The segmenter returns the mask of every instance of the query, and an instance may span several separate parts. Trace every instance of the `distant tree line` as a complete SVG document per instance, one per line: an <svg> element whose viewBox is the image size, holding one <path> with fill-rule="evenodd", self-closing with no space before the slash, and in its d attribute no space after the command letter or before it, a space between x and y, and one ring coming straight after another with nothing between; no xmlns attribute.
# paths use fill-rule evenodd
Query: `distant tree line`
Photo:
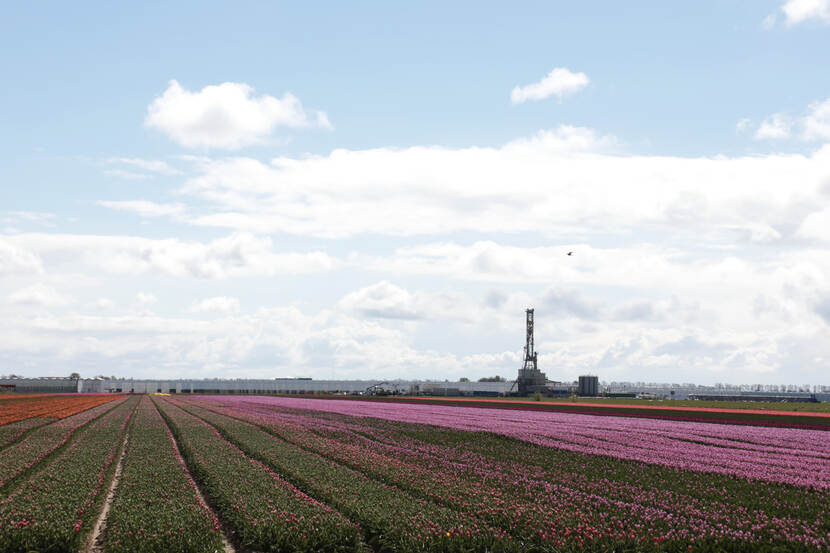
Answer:
<svg viewBox="0 0 830 553"><path fill-rule="evenodd" d="M496 375L491 377L484 377L479 379L478 382L506 382L506 379L500 376ZM466 377L461 377L458 382L470 382L470 379Z"/></svg>

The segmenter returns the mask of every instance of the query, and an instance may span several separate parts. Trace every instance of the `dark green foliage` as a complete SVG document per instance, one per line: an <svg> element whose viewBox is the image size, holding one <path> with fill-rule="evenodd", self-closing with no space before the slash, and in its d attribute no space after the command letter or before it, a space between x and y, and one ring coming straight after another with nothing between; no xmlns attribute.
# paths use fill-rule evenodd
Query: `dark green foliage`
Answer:
<svg viewBox="0 0 830 553"><path fill-rule="evenodd" d="M135 413L120 479L107 519L105 549L109 553L212 553L222 551L223 547L216 518L200 500L189 478L183 462L177 454L165 423L149 398L145 395Z"/></svg>

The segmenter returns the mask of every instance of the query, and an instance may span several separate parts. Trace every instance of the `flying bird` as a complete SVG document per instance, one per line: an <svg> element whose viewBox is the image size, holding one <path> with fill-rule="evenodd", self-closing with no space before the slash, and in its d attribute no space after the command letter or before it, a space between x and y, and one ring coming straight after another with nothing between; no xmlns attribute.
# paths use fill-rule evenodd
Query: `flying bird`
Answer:
<svg viewBox="0 0 830 553"><path fill-rule="evenodd" d="M570 256L574 253L571 251L570 251L566 254L569 256Z"/></svg>

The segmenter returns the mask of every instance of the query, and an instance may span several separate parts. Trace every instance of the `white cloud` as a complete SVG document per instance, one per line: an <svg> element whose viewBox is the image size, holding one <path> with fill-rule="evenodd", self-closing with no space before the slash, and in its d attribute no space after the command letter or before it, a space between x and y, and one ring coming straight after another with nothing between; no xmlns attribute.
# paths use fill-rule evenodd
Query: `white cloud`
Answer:
<svg viewBox="0 0 830 553"><path fill-rule="evenodd" d="M805 115L797 119L792 118L782 113L772 114L763 121L755 133L755 139L787 139L793 136L794 127L800 129L800 136L803 141L830 141L830 98L823 101L817 101L810 104ZM738 127L740 131L748 125L749 119L744 119L739 122Z"/></svg>
<svg viewBox="0 0 830 553"><path fill-rule="evenodd" d="M769 139L785 139L791 136L792 121L786 115L779 113L775 113L763 120L756 132L754 136L756 140Z"/></svg>
<svg viewBox="0 0 830 553"><path fill-rule="evenodd" d="M531 100L535 101L542 100L555 95L561 100L564 96L578 92L587 86L590 81L587 75L583 73L575 73L564 67L557 67L539 81L528 85L514 87L511 93L511 102L516 104Z"/></svg>
<svg viewBox="0 0 830 553"><path fill-rule="evenodd" d="M617 138L612 135L601 135L591 128L562 125L555 129L541 130L529 137L516 139L505 144L501 149L506 152L515 152L520 155L527 153L534 152L553 154L582 153L597 153L609 151L619 146Z"/></svg>
<svg viewBox="0 0 830 553"><path fill-rule="evenodd" d="M603 379L625 378L634 371L648 380L662 380L669 369L673 380L738 380L778 382L783 378L807 379L809 373L778 372L777 368L795 362L803 366L799 351L809 344L813 356L829 356L826 296L815 293L802 294L794 320L749 312L739 323L722 315L753 307L746 300L758 283L747 279L740 301L718 305L718 316L688 316L695 308L672 297L604 300L595 289L576 290L553 287L522 299L512 294L494 308L464 295L451 295L453 310L461 307L478 326L471 334L489 332L488 336L513 336L507 347L488 344L476 346L480 353L465 355L415 346L417 334L428 326L431 317L450 321L439 311L422 312L421 306L431 307L435 293L409 290L382 282L343 296L338 309L306 314L295 307L261 308L245 316L234 313L205 320L162 317L146 310L130 315L99 316L38 314L0 317L0 357L26 358L36 365L40 375L70 363L78 367L98 367L104 362L117 374L148 377L192 376L259 377L310 375L320 378L389 378L413 376L424 378L480 377L495 374L513 376L520 360L524 305L537 305L536 335L542 369L552 378L570 379L587 370L598 372ZM795 266L790 259L784 272L763 271L758 274L784 288L827 285L826 275ZM718 286L700 286L689 291L694 295L716 293ZM469 326L467 319L455 321Z"/></svg>
<svg viewBox="0 0 830 553"><path fill-rule="evenodd" d="M512 367L517 362L515 352L457 357L451 353L421 352L412 347L408 333L331 311L308 315L292 307L262 308L252 314L207 320L166 318L147 312L140 315L96 317L78 315L0 318L0 331L5 339L0 342L0 356L13 354L37 361L37 374L55 374L70 360L74 366L93 372L105 362L118 375L169 377L172 373L181 377L237 376L271 378L275 376L322 375L338 378L396 378L418 368L426 368L432 378L472 376L471 370L480 371L480 376L492 374L508 359Z"/></svg>
<svg viewBox="0 0 830 553"><path fill-rule="evenodd" d="M804 202L819 196L830 155L830 145L808 155L779 155L703 158L629 155L612 152L615 141L588 129L565 126L495 148L467 148L417 147L402 149L336 150L326 156L274 159L270 164L247 158L224 158L203 164L200 174L187 180L181 192L200 203L184 219L191 224L260 233L284 233L331 238L345 238L365 234L400 236L429 235L465 231L488 233L527 232L576 237L661 228L671 236L714 237L726 229L768 229L762 234L773 238L778 229L799 224Z"/></svg>
<svg viewBox="0 0 830 553"><path fill-rule="evenodd" d="M388 257L361 257L352 261L370 270L392 274L430 275L462 280L514 283L537 283L558 286L561 290L583 286L616 287L632 290L661 288L668 282L674 288L686 290L698 286L745 286L746 279L758 277L750 266L734 256L726 256L719 252L714 258L704 254L694 258L684 249L645 244L622 247L595 247L588 244L573 243L549 247L524 247L505 245L490 241L480 241L467 246L450 242L425 244L398 248Z"/></svg>
<svg viewBox="0 0 830 553"><path fill-rule="evenodd" d="M0 237L0 277L8 275L19 274L38 274L43 272L43 266L42 261L39 256L28 250Z"/></svg>
<svg viewBox="0 0 830 553"><path fill-rule="evenodd" d="M269 163L247 158L195 159L177 203L101 202L106 207L198 225L230 227L236 232L217 239L194 240L39 233L0 236L0 299L36 282L79 298L72 308L52 312L9 301L0 319L0 362L44 373L49 368L111 366L116 374L195 376L439 377L514 375L520 355L524 306L537 306L537 334L544 368L552 378L569 378L590 369L605 378L697 380L801 380L816 364L808 359L830 358L828 225L830 144L807 155L683 157L631 155L612 138L585 128L563 126L497 147L337 150L327 155L277 158ZM297 287L296 308L267 307L270 288L285 281ZM250 277L322 272L340 269L322 294L303 278L258 279ZM259 286L263 307L240 310L232 286ZM213 315L172 317L151 312L147 306ZM235 282L172 282L170 278L241 279ZM150 290L173 302L148 303ZM337 254L302 249L316 243ZM273 239L240 231L275 232Z"/></svg>
<svg viewBox="0 0 830 553"><path fill-rule="evenodd" d="M136 300L139 305L144 306L154 305L158 301L156 296L150 293L143 292L139 292L136 296Z"/></svg>
<svg viewBox="0 0 830 553"><path fill-rule="evenodd" d="M825 209L811 213L804 219L798 229L798 235L805 238L830 242L830 207L826 207Z"/></svg>
<svg viewBox="0 0 830 553"><path fill-rule="evenodd" d="M560 100L565 96L579 92L591 82L585 73L575 73L564 67L557 67L539 81L525 86L515 86L511 92L511 103L518 104L529 100L536 101L545 99L553 95L557 96Z"/></svg>
<svg viewBox="0 0 830 553"><path fill-rule="evenodd" d="M147 159L136 157L110 157L103 162L109 165L121 165L160 175L181 175L183 172L172 167L165 161L157 159ZM127 173L123 170L115 169L116 170L104 171L107 173ZM150 176L145 174L140 174L145 178Z"/></svg>
<svg viewBox="0 0 830 553"><path fill-rule="evenodd" d="M802 119L803 129L803 138L806 140L826 140L830 141L830 97L822 102L815 102L810 104L808 114Z"/></svg>
<svg viewBox="0 0 830 553"><path fill-rule="evenodd" d="M97 202L97 204L108 208L135 213L144 218L167 216L174 216L183 214L185 210L185 206L181 204L161 204L154 202L142 200L116 201L106 201L102 200Z"/></svg>
<svg viewBox="0 0 830 553"><path fill-rule="evenodd" d="M10 303L14 304L47 307L57 307L71 303L70 299L59 293L53 288L42 283L37 283L14 292L10 294L7 298Z"/></svg>
<svg viewBox="0 0 830 553"><path fill-rule="evenodd" d="M120 169L108 169L103 171L104 174L115 177L131 180L146 180L151 178L151 176L147 174L143 173L139 173L132 171Z"/></svg>
<svg viewBox="0 0 830 553"><path fill-rule="evenodd" d="M47 212L23 211L9 211L5 213L9 217L5 220L12 222L28 222L40 224L46 226L54 226L53 222L56 218L56 214Z"/></svg>
<svg viewBox="0 0 830 553"><path fill-rule="evenodd" d="M781 10L784 14L787 25L795 25L813 19L822 21L826 23L830 23L830 0L789 0L781 6Z"/></svg>
<svg viewBox="0 0 830 553"><path fill-rule="evenodd" d="M417 320L425 319L468 320L473 316L469 307L471 302L457 295L445 293L426 293L420 292L412 293L387 281L382 281L345 295L338 303L338 308L348 313L370 318Z"/></svg>
<svg viewBox="0 0 830 553"><path fill-rule="evenodd" d="M95 303L96 308L101 311L109 311L114 309L115 305L113 301L107 298L102 298L97 299Z"/></svg>
<svg viewBox="0 0 830 553"><path fill-rule="evenodd" d="M419 319L424 318L425 314L420 312L414 297L407 291L388 282L383 281L351 293L339 301L339 307L345 311L359 314L363 316L385 318L408 319Z"/></svg>
<svg viewBox="0 0 830 553"><path fill-rule="evenodd" d="M55 234L24 234L4 237L6 241L18 248L33 252L50 268L54 271L87 267L113 274L137 275L151 273L180 277L207 279L218 279L259 275L299 274L328 271L337 266L338 260L323 252L275 252L270 238L257 237L247 233L237 233L204 243L177 239L151 239L135 237Z"/></svg>
<svg viewBox="0 0 830 553"><path fill-rule="evenodd" d="M764 119L755 134L755 139L779 139L792 138L794 127L800 129L801 140L809 141L830 141L830 97L828 99L811 103L807 108L807 113L798 119L794 119L782 113L775 113ZM749 124L749 119L742 119L738 124L740 130Z"/></svg>
<svg viewBox="0 0 830 553"><path fill-rule="evenodd" d="M234 297L222 296L217 296L204 299L191 306L188 311L194 313L207 313L230 314L240 312L240 303L238 299Z"/></svg>
<svg viewBox="0 0 830 553"><path fill-rule="evenodd" d="M180 145L190 148L211 148L234 149L264 142L278 126L295 128L313 126L332 128L325 112L317 112L310 118L302 106L299 99L287 92L280 98L267 95L255 96L254 89L246 84L229 82L204 87L201 91L192 92L185 89L174 79L166 91L150 104L145 122L146 126L160 130Z"/></svg>

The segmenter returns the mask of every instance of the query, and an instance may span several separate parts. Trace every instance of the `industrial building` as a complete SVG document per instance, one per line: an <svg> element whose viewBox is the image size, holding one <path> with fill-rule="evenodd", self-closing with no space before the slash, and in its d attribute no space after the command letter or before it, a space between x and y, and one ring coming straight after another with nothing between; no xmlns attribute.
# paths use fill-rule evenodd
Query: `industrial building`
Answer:
<svg viewBox="0 0 830 553"><path fill-rule="evenodd" d="M0 390L31 394L50 393L74 393L81 392L82 385L81 380L69 377L38 377L36 378L4 378L0 379Z"/></svg>
<svg viewBox="0 0 830 553"><path fill-rule="evenodd" d="M566 397L576 395L584 397L638 397L663 400L678 399L699 399L704 400L818 402L830 401L830 388L818 385L811 391L784 391L776 387L771 390L764 391L746 386L701 386L686 384L605 383L601 386L597 375L580 375L577 382L551 382L539 368L534 333L534 308L527 308L526 315L524 356L516 380L495 382L396 380L314 380L307 378L243 379L152 379L44 377L36 378L0 378L0 390L22 393L109 393L234 394L335 394L461 396L484 396L497 397L539 394L551 397Z"/></svg>
<svg viewBox="0 0 830 553"><path fill-rule="evenodd" d="M578 396L599 396L599 385L598 376L578 376Z"/></svg>

